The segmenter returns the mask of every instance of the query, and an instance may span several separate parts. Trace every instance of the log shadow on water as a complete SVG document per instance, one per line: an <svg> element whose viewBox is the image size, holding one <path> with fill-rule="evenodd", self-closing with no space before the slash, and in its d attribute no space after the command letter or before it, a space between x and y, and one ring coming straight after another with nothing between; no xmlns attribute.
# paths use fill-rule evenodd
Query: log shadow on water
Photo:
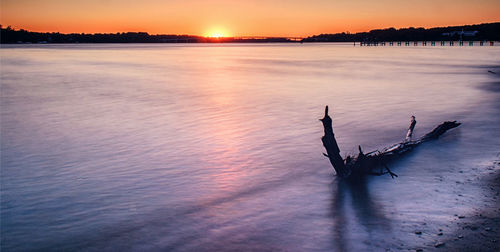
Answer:
<svg viewBox="0 0 500 252"><path fill-rule="evenodd" d="M352 251L356 249L352 247L353 243L362 243L372 248L381 242L380 238L390 233L391 229L390 221L381 205L375 197L370 193L369 184L370 177L359 177L351 179L336 179L332 185L334 188L330 212L334 221L333 236L333 247L335 251ZM364 233L360 233L358 229L363 229ZM356 222L358 223L349 223L350 221ZM364 237L366 233L367 238Z"/></svg>

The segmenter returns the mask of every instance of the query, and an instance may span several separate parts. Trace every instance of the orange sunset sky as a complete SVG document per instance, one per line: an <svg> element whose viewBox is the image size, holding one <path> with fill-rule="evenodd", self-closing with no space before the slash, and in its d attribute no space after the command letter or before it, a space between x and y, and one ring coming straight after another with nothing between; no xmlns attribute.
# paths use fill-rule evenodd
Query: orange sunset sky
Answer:
<svg viewBox="0 0 500 252"><path fill-rule="evenodd" d="M0 24L18 29L23 28L31 31L73 33L110 33L132 31L143 31L153 34L183 34L209 36L306 36L323 33L352 32L366 31L371 29L393 27L428 27L473 24L500 21L500 0L419 0L413 1L397 0L362 1L358 0L186 0L24 0L0 0Z"/></svg>

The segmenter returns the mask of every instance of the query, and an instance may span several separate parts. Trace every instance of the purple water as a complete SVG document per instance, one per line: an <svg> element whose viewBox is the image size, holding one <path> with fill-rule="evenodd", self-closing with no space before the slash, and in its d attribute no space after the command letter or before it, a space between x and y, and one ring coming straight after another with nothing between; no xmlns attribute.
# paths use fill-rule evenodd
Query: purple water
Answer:
<svg viewBox="0 0 500 252"><path fill-rule="evenodd" d="M456 214L462 215L479 211L489 196L480 187L480 179L491 172L488 168L500 153L500 47L357 47L339 44L199 44L194 45L104 44L100 45L37 45L1 46L1 247L7 251L46 250L121 251L350 251L407 250L435 242L435 237L414 234L415 230L453 232L455 227L449 224ZM325 104L331 106L334 130L343 156L355 153L359 144L366 151L383 148L404 139L411 115L417 116L415 136L423 135L444 120L457 120L464 123L437 140L426 143L390 166L399 177L369 177L361 186L351 186L337 179L329 162L323 155L321 118Z"/></svg>

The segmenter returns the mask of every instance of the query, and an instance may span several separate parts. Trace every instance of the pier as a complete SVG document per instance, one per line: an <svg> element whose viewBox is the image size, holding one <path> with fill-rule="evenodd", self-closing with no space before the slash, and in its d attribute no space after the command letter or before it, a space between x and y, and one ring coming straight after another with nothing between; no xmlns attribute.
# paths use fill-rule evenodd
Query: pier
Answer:
<svg viewBox="0 0 500 252"><path fill-rule="evenodd" d="M470 47L475 46L494 46L500 42L496 41L381 41L372 41L368 42L364 41L365 42L354 42L354 46L358 45L361 46L396 46L400 47L402 46L406 47L411 46L435 46L439 44L441 46L461 46L459 47L468 46Z"/></svg>

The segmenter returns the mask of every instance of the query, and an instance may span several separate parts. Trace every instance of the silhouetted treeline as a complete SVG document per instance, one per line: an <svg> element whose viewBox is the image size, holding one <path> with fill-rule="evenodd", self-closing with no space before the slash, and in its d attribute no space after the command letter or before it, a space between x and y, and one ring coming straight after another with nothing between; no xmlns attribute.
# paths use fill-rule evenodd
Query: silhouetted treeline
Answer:
<svg viewBox="0 0 500 252"><path fill-rule="evenodd" d="M0 35L1 43L222 43L255 42L290 42L290 40L286 38L233 38L229 37L219 38L210 38L198 36L186 35L150 35L145 32L128 32L124 33L104 34L100 33L92 34L77 33L67 34L58 33L54 32L50 33L31 32L23 29L17 30L12 29L9 27L5 28L1 27L1 33Z"/></svg>
<svg viewBox="0 0 500 252"><path fill-rule="evenodd" d="M1 30L0 37L1 43L229 43L248 42L252 43L265 42L298 42L290 39L278 37L274 38L239 38L231 37L215 38L187 35L151 35L145 32L107 33L102 33L90 34L80 33L64 34L56 32L49 33L31 32L23 29L15 30L10 27L5 28L0 25ZM352 34L348 33L326 34L315 35L304 39L300 42L355 42L408 41L445 41L449 40L500 41L500 22L483 24L448 27L442 27L426 29L422 28L407 28L397 29L393 28L372 30L369 32L363 32Z"/></svg>
<svg viewBox="0 0 500 252"><path fill-rule="evenodd" d="M445 41L452 40L456 41L461 39L467 41L500 41L500 22L490 23L475 25L429 28L430 29L412 27L399 29L392 28L371 30L370 32L363 32L352 34L348 33L326 34L322 34L309 37L302 40L304 42L371 42L394 41Z"/></svg>

